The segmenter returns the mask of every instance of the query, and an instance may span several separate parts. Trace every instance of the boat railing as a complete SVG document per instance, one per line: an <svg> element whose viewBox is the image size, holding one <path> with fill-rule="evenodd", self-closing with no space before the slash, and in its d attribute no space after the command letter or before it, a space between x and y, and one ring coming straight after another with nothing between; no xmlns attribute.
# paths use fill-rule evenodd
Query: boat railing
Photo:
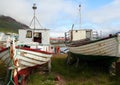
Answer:
<svg viewBox="0 0 120 85"><path fill-rule="evenodd" d="M26 45L33 46L53 46L50 44L46 44L34 42L32 43L26 43L20 42L16 42L16 46L22 46Z"/></svg>

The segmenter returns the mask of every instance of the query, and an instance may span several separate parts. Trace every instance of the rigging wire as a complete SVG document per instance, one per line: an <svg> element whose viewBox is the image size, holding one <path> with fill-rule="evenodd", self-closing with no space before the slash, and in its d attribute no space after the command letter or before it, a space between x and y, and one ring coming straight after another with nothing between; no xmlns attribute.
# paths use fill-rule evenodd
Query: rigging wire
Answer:
<svg viewBox="0 0 120 85"><path fill-rule="evenodd" d="M34 30L36 27L35 21L37 21L40 27L43 28L36 16L35 11L37 9L36 4L33 4L33 7L32 7L34 11L34 15L30 23L30 27L31 26L33 22L34 24Z"/></svg>

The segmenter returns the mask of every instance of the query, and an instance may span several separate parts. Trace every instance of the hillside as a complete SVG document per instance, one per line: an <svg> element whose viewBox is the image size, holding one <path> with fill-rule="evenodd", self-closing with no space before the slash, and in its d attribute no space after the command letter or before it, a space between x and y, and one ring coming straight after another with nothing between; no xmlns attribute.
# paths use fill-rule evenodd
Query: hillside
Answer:
<svg viewBox="0 0 120 85"><path fill-rule="evenodd" d="M0 32L12 32L17 33L18 31L18 29L22 29L29 28L27 25L23 24L8 16L1 15L0 18Z"/></svg>

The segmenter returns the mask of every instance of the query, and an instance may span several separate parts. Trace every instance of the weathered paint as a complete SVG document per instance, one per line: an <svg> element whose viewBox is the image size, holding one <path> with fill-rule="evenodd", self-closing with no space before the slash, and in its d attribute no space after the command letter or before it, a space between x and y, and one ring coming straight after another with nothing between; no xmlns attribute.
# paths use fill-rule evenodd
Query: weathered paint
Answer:
<svg viewBox="0 0 120 85"><path fill-rule="evenodd" d="M73 47L68 47L69 51L73 53L79 54L90 55L94 55L109 56L117 56L118 48L118 44L117 37L112 37L114 38L110 38L96 42L94 42L89 44Z"/></svg>

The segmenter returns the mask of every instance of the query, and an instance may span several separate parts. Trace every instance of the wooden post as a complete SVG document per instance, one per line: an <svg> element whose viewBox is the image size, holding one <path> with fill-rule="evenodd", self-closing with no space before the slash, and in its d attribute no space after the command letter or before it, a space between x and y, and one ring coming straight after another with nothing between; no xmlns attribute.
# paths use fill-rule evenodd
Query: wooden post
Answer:
<svg viewBox="0 0 120 85"><path fill-rule="evenodd" d="M77 59L76 63L76 67L78 67L79 63L79 57L75 58Z"/></svg>
<svg viewBox="0 0 120 85"><path fill-rule="evenodd" d="M75 55L70 52L68 52L67 63L67 64L71 65L75 63ZM79 63L79 60L78 61Z"/></svg>
<svg viewBox="0 0 120 85"><path fill-rule="evenodd" d="M69 51L67 54L68 54L67 57L67 64L70 64L70 59L71 55Z"/></svg>
<svg viewBox="0 0 120 85"><path fill-rule="evenodd" d="M110 75L115 76L116 74L116 62L113 62L111 65L110 69L109 70Z"/></svg>
<svg viewBox="0 0 120 85"><path fill-rule="evenodd" d="M50 74L51 70L51 58L48 62L48 71Z"/></svg>
<svg viewBox="0 0 120 85"><path fill-rule="evenodd" d="M114 62L113 62L110 70L110 74L113 75L120 75L120 62L118 61ZM118 33L117 36L117 48L116 51L117 49L116 57L120 57L120 33Z"/></svg>
<svg viewBox="0 0 120 85"><path fill-rule="evenodd" d="M117 36L118 44L118 48L117 51L118 49L117 57L120 57L120 32Z"/></svg>

